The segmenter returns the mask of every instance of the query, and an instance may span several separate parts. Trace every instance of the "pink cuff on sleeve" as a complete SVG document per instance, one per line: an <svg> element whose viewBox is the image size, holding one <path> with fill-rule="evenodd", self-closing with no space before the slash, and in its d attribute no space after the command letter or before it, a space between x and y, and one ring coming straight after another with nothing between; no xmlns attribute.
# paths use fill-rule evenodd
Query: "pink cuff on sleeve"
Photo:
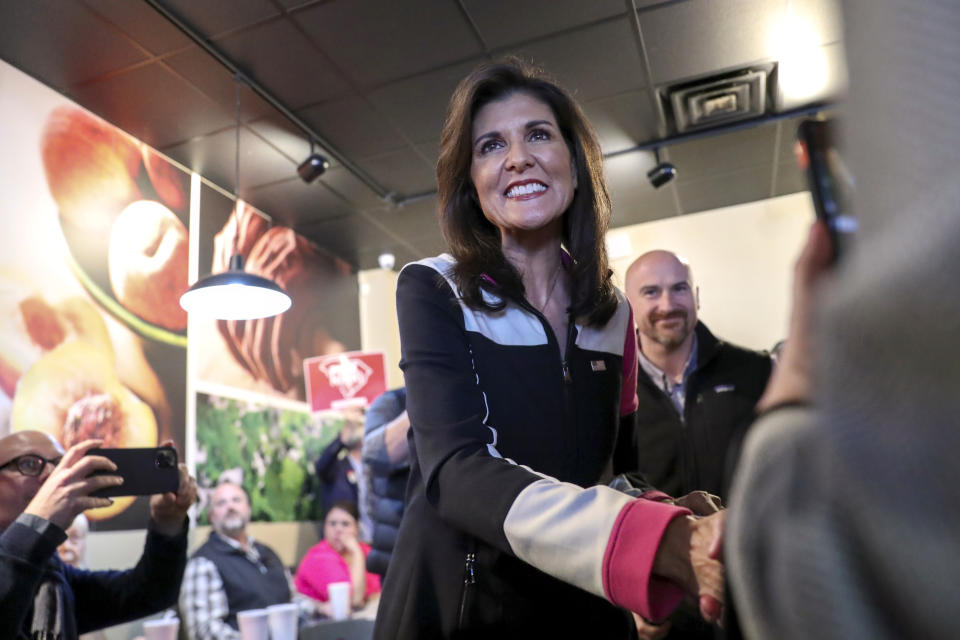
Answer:
<svg viewBox="0 0 960 640"><path fill-rule="evenodd" d="M673 499L670 495L658 490L651 490L641 494L639 497L643 499L659 502L665 502Z"/></svg>
<svg viewBox="0 0 960 640"><path fill-rule="evenodd" d="M652 568L657 549L666 528L674 518L692 513L686 509L641 498L628 503L621 511L615 523L605 551L603 563L603 587L608 599L615 604L635 612L652 621L658 621L667 617L683 598L683 591L672 582L652 575Z"/></svg>

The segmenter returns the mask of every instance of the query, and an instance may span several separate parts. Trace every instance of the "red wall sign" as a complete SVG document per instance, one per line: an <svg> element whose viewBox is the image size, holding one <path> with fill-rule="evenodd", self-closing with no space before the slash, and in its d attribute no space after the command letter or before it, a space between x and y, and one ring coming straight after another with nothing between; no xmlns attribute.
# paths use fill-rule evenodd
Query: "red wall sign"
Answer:
<svg viewBox="0 0 960 640"><path fill-rule="evenodd" d="M385 354L381 352L367 352L353 351L333 355L310 357L303 361L307 397L313 411L343 408L349 406L365 407L386 390Z"/></svg>

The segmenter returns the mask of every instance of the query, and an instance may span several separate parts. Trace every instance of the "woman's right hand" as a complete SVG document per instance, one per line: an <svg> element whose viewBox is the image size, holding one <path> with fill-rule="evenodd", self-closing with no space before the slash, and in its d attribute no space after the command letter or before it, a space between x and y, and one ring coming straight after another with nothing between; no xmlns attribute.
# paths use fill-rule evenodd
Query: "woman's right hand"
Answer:
<svg viewBox="0 0 960 640"><path fill-rule="evenodd" d="M665 530L654 560L653 573L677 584L690 596L699 599L700 611L705 621L718 624L722 619L724 588L724 569L716 551L716 540L722 539L723 511L704 517L683 516L674 519Z"/></svg>

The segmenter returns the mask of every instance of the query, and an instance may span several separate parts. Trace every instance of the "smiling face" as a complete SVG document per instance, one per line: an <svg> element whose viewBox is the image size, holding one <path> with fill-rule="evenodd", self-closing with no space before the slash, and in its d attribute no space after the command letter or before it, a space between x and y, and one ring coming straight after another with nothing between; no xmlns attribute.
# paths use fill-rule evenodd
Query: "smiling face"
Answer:
<svg viewBox="0 0 960 640"><path fill-rule="evenodd" d="M487 103L477 111L473 123L471 175L484 216L501 231L502 238L555 226L558 237L562 228L562 217L573 199L576 179L570 150L561 133L554 114L548 105L526 93L513 93L501 99Z"/></svg>
<svg viewBox="0 0 960 640"><path fill-rule="evenodd" d="M652 251L640 257L629 267L625 280L626 293L633 309L640 335L641 349L652 342L660 345L668 351L684 348L691 343L697 320L697 298L689 268L672 253L665 251Z"/></svg>

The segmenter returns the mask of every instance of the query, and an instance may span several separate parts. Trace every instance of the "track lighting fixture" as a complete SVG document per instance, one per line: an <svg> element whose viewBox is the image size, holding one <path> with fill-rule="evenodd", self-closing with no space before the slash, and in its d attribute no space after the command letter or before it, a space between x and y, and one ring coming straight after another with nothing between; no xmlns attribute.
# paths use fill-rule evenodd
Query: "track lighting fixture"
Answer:
<svg viewBox="0 0 960 640"><path fill-rule="evenodd" d="M654 154L657 165L646 174L654 188L659 188L674 179L677 174L677 169L670 163L660 161L659 149L654 147Z"/></svg>
<svg viewBox="0 0 960 640"><path fill-rule="evenodd" d="M299 175L304 182L309 184L322 175L329 166L329 163L325 157L319 154L314 151L314 143L312 139L310 142L310 155L298 166L297 171Z"/></svg>

